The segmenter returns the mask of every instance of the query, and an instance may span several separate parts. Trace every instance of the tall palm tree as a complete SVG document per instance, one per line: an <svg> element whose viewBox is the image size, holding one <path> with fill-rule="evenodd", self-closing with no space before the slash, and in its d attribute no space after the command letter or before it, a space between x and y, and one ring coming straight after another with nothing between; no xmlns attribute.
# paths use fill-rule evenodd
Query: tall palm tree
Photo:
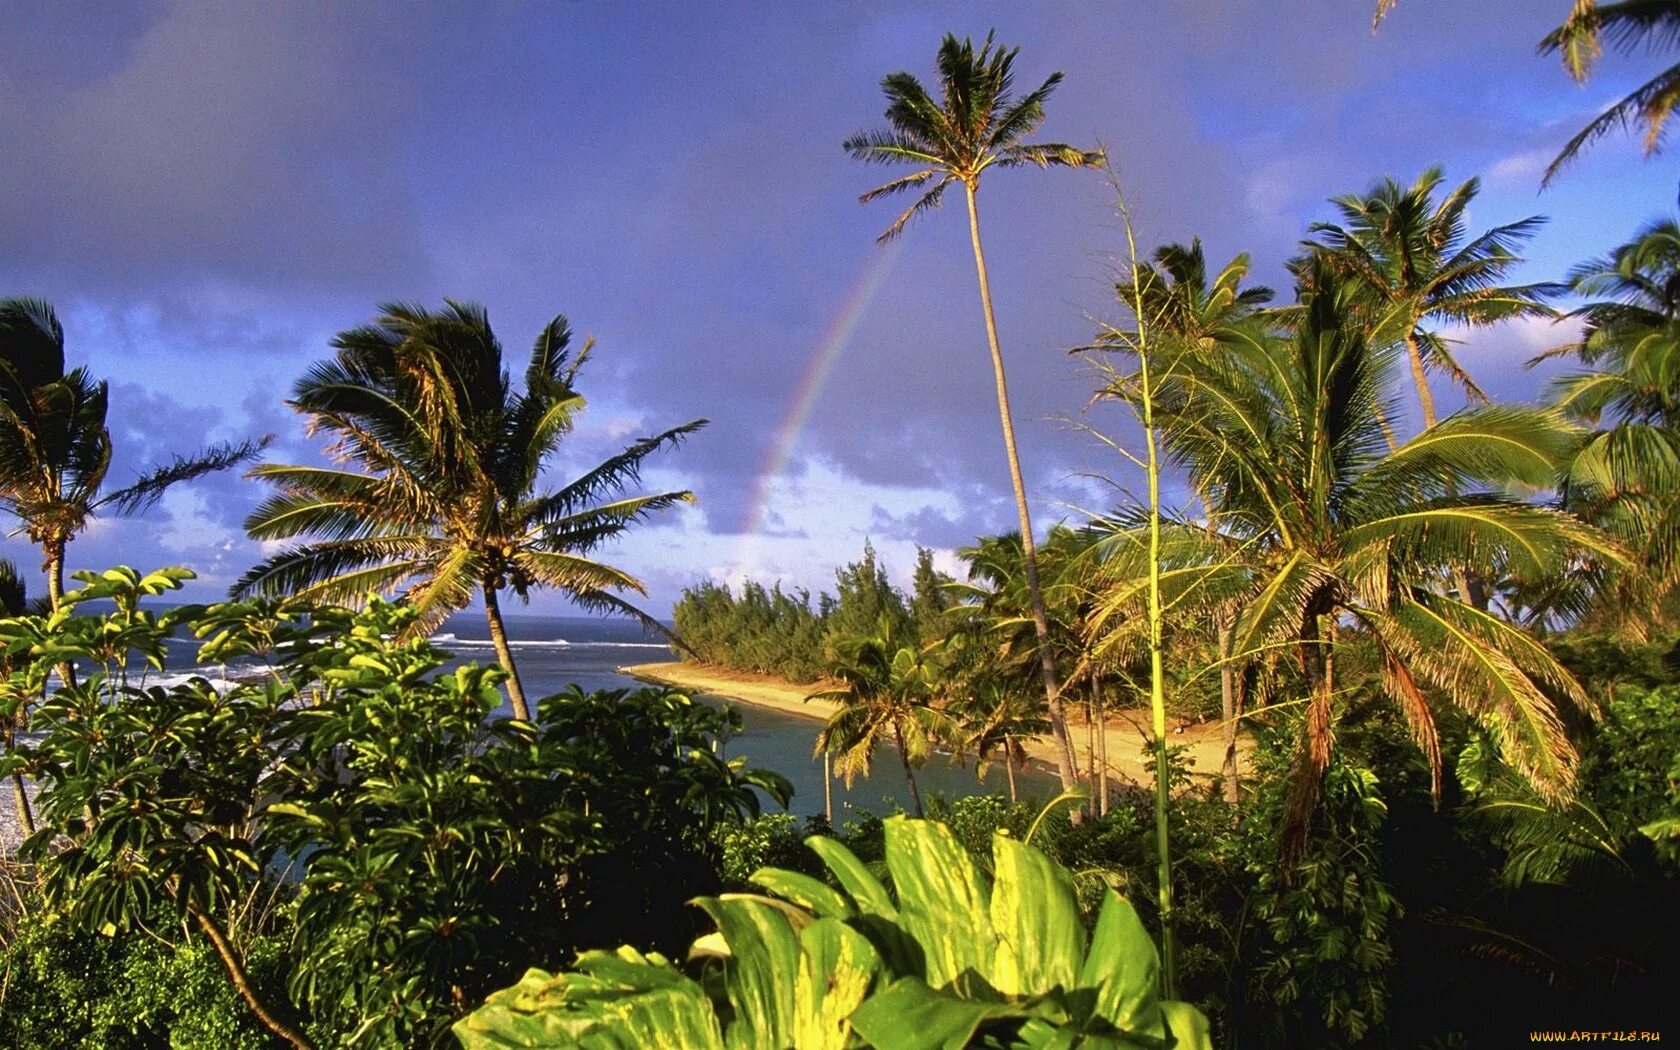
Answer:
<svg viewBox="0 0 1680 1050"><path fill-rule="evenodd" d="M1602 41L1607 37L1613 48L1627 55L1672 45L1680 38L1680 7L1671 0L1622 0L1612 3L1600 3L1595 0L1574 0L1566 20L1539 42L1541 54L1559 54L1570 77L1583 84L1602 53ZM1644 126L1644 149L1647 157L1657 151L1665 134L1667 122L1680 98L1680 63L1669 66L1593 119L1565 145L1543 175L1542 187L1550 183L1564 165L1575 158L1583 148L1617 128L1627 128L1636 124Z"/></svg>
<svg viewBox="0 0 1680 1050"><path fill-rule="evenodd" d="M914 189L921 195L878 238L884 242L898 235L912 216L938 206L947 188L960 183L966 198L971 241L996 389L1000 421L1026 556L1026 567L1039 648L1040 670L1057 748L1058 770L1064 790L1074 789L1078 770L1065 722L1045 611L1025 486L1021 472L976 202L982 176L988 169L1033 166L1089 167L1102 163L1102 154L1059 143L1031 143L1022 141L1044 122L1044 102L1063 78L1059 71L1018 100L1012 96L1013 66L1019 48L994 47L990 33L977 52L971 40L947 35L937 57L943 98L937 103L913 74L898 71L882 79L888 128L856 134L844 142L844 148L853 158L872 163L913 165L917 170L862 194L862 203Z"/></svg>
<svg viewBox="0 0 1680 1050"><path fill-rule="evenodd" d="M846 687L812 693L807 699L833 700L842 704L819 731L813 755L829 755L848 788L859 774L866 776L879 742L890 737L896 747L917 818L923 816L923 806L913 770L933 754L936 744L960 741L957 721L934 704L939 698L939 672L928 656L900 637L900 630L889 617L881 616L873 634L836 640L837 657L830 672Z"/></svg>
<svg viewBox="0 0 1680 1050"><path fill-rule="evenodd" d="M1440 788L1441 758L1432 705L1437 697L1457 706L1488 729L1510 763L1551 798L1568 793L1576 761L1550 693L1584 704L1587 699L1574 679L1525 631L1461 599L1435 593L1428 584L1442 566L1462 561L1489 575L1546 576L1583 554L1609 560L1619 556L1609 540L1572 517L1508 497L1508 487L1549 485L1577 433L1553 413L1499 405L1461 411L1395 450L1387 450L1377 415L1395 358L1392 344L1372 343L1354 317L1358 290L1344 285L1328 261L1309 260L1302 316L1289 340L1260 336L1221 355L1181 354L1161 367L1156 414L1169 455L1213 501L1225 542L1211 542L1200 560L1174 555L1191 569L1174 573L1166 599L1198 587L1243 596L1233 644L1238 655L1292 649L1308 681L1307 712L1291 808L1291 841L1298 845L1329 760L1337 682L1336 658L1344 639L1356 634L1379 655L1384 693L1401 708ZM1097 621L1136 612L1135 572L1124 574L1098 613ZM1200 522L1179 521L1173 542L1188 548L1207 534ZM1135 524L1116 529L1121 550L1138 550ZM1135 397L1135 387L1121 382L1104 393L1123 399Z"/></svg>
<svg viewBox="0 0 1680 1050"><path fill-rule="evenodd" d="M109 407L107 383L93 380L85 368L64 372L64 332L51 304L37 298L0 299L0 507L17 517L30 538L42 551L50 601L55 611L62 597L66 547L102 510L129 517L151 508L172 485L235 466L256 456L266 442L220 443L192 457L176 456L172 462L151 469L122 490L102 492L112 453L107 417Z"/></svg>
<svg viewBox="0 0 1680 1050"><path fill-rule="evenodd" d="M1584 321L1581 338L1540 357L1571 356L1588 367L1556 378L1550 385L1551 398L1561 411L1592 429L1572 456L1562 484L1563 505L1617 537L1634 554L1631 569L1598 580L1592 602L1562 602L1563 612L1589 612L1617 622L1635 634L1643 634L1674 616L1673 600L1680 591L1680 223L1666 219L1646 226L1636 237L1607 256L1574 268L1570 284L1578 295L1602 297L1573 312ZM1572 597L1567 574L1553 598ZM1537 602L1535 613L1560 611Z"/></svg>
<svg viewBox="0 0 1680 1050"><path fill-rule="evenodd" d="M328 601L355 601L370 591L403 588L404 597L422 611L414 631L430 631L446 616L480 596L516 717L530 717L499 606L504 589L525 601L534 587L554 588L587 610L627 613L662 632L663 628L615 592L646 593L636 577L592 557L602 545L653 513L693 500L689 491L623 496L638 481L643 460L704 426L701 419L643 439L559 488L543 488L543 473L585 404L574 383L591 345L572 356L569 323L558 315L538 334L525 370L523 391L512 390L501 347L482 306L451 301L439 312L407 304L386 304L377 322L340 333L333 341L337 356L312 367L295 385L289 405L310 417L311 431L332 434L335 466L265 464L250 472L279 490L250 514L245 526L253 538L270 541L308 537L248 571L233 587L234 594L295 594Z"/></svg>
<svg viewBox="0 0 1680 1050"><path fill-rule="evenodd" d="M1500 283L1522 259L1514 253L1546 220L1535 215L1467 237L1464 213L1479 192L1479 179L1467 179L1436 203L1433 195L1444 179L1440 166L1427 168L1408 188L1387 177L1365 194L1349 194L1331 199L1342 217L1342 223L1315 223L1308 229L1319 239L1307 242L1306 248L1325 257L1340 277L1357 281L1369 297L1368 312L1372 340L1398 340L1404 345L1425 428L1435 426L1438 416L1426 374L1432 370L1445 372L1473 403L1488 403L1485 394L1453 356L1447 339L1427 325L1443 323L1480 328L1515 318L1557 316L1545 301L1563 290L1555 284L1504 285Z"/></svg>

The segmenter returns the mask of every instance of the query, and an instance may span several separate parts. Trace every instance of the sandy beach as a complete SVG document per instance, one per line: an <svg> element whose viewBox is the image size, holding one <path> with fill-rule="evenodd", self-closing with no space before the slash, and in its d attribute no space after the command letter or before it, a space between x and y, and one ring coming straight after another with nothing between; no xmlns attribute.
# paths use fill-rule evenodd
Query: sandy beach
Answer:
<svg viewBox="0 0 1680 1050"><path fill-rule="evenodd" d="M811 719L814 723L827 719L838 707L830 701L804 699L809 693L823 689L824 685L798 685L773 677L748 674L711 666L675 661L622 666L620 672L643 681L695 692L702 692ZM1147 709L1114 714L1105 728L1111 776L1137 784L1153 783L1153 762L1143 754L1149 717ZM1199 776L1217 776L1224 746L1217 723L1187 726L1171 735L1172 744L1186 746L1192 772ZM1026 741L1027 750L1033 762L1053 770L1055 761L1052 741L1046 736ZM1081 765L1085 764L1090 727L1082 720L1070 726ZM1246 741L1239 740L1239 747L1246 750Z"/></svg>

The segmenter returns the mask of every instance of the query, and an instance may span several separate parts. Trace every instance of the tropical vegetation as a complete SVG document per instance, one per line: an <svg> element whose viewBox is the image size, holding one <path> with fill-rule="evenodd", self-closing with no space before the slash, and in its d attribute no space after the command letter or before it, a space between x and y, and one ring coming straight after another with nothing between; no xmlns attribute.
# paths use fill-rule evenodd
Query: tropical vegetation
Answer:
<svg viewBox="0 0 1680 1050"><path fill-rule="evenodd" d="M515 375L483 306L387 304L296 381L286 402L326 444L315 461L251 466L266 495L245 523L267 555L214 603L181 603L190 568L72 570L71 545L101 513L142 514L171 486L256 459L264 441L215 445L110 492L112 387L65 360L65 329L44 299L0 299L0 506L40 555L45 580L0 558L0 760L22 841L0 858L0 1044L17 1047L1077 1048L1469 1047L1507 1045L1544 1029L1659 1033L1680 976L1680 280L1680 222L1665 215L1554 281L1533 281L1521 256L1542 220L1472 224L1478 179L1451 184L1438 166L1331 199L1290 257L1268 261L1290 287L1257 286L1249 253L1219 266L1196 237L1142 252L1121 194L1122 259L1079 354L1090 370L1080 428L1114 456L1106 504L1036 531L1030 518L976 204L981 178L995 168L1103 166L1103 153L1034 140L1060 75L1015 94L1016 48L948 36L932 92L908 72L885 77L886 126L845 140L854 159L913 168L863 197L913 196L883 240L962 187L1018 527L895 564L871 542L817 594L781 579L694 582L664 621L638 605L648 588L610 545L695 499L690 487L642 484L642 470L702 429L702 419L653 433L602 459L579 434L591 344L554 316ZM660 633L689 661L780 681L794 698L831 704L804 740L847 785L885 769L908 788L908 813L793 805L793 780L759 765L740 710L683 691L559 684L515 639L502 603L542 592ZM1543 45L1584 76L1600 46L1673 42L1674 4L1580 2ZM1560 321L1535 402L1503 401L1458 359L1455 338ZM1679 93L1671 69L1590 124L1557 163L1618 123L1643 122L1654 146ZM929 765L1005 766L1009 795L934 791ZM485 666L450 653L444 618L480 606L496 659Z"/></svg>

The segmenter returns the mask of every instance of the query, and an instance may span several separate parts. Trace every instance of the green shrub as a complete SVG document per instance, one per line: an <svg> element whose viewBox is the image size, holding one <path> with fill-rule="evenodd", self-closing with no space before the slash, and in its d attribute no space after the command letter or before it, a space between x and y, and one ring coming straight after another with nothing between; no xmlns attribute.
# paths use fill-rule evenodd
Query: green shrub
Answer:
<svg viewBox="0 0 1680 1050"><path fill-rule="evenodd" d="M25 923L0 954L0 1045L17 1050L125 1050L164 1046L179 1050L266 1050L279 1044L259 1026L233 988L222 965L207 945L180 939L180 929L102 935L78 930L68 923ZM283 983L276 941L261 942L248 963L255 980L277 991ZM174 933L171 941L158 935Z"/></svg>
<svg viewBox="0 0 1680 1050"><path fill-rule="evenodd" d="M39 738L0 757L0 776L16 771L42 779L38 830L24 850L40 867L46 904L74 929L136 939L165 926L190 957L222 960L233 974L262 962L209 946L233 940L238 904L282 876L293 889L283 913L290 968L286 989L258 987L250 1011L295 1046L310 1042L286 1019L300 1007L323 1045L384 1047L441 1044L454 1017L534 962L634 936L657 944L685 944L697 922L684 900L718 887L710 830L758 814L758 790L786 801L785 779L719 756L716 743L738 729L738 716L666 690L566 692L540 700L533 720L494 719L502 671L471 666L443 671L447 655L414 633L415 611L374 599L363 612L290 603L231 603L151 614L140 600L173 589L189 574L174 569L145 576L123 569L79 576L88 586L65 596L65 613L0 620L0 644L14 665L0 698L29 713ZM271 672L218 691L202 678L149 687L133 666L161 666L165 638L184 625L204 640L198 662L280 654ZM83 663L80 679L40 700L53 667L70 659ZM93 617L72 612L93 597L115 601L117 612Z"/></svg>

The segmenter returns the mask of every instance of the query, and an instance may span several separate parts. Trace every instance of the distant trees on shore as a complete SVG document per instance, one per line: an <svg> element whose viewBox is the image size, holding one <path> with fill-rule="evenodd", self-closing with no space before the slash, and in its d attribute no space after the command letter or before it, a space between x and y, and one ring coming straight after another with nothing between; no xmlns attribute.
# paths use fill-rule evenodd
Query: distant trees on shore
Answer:
<svg viewBox="0 0 1680 1050"><path fill-rule="evenodd" d="M803 587L789 590L748 580L739 590L710 580L684 590L672 613L677 634L697 659L732 670L772 675L803 683L815 682L828 674L843 640L868 635L885 619L895 635L924 645L941 637L940 614L954 603L944 588L952 579L934 568L931 551L919 548L910 594L893 586L875 549L867 541L860 559L837 570L835 593L821 592L815 598Z"/></svg>

